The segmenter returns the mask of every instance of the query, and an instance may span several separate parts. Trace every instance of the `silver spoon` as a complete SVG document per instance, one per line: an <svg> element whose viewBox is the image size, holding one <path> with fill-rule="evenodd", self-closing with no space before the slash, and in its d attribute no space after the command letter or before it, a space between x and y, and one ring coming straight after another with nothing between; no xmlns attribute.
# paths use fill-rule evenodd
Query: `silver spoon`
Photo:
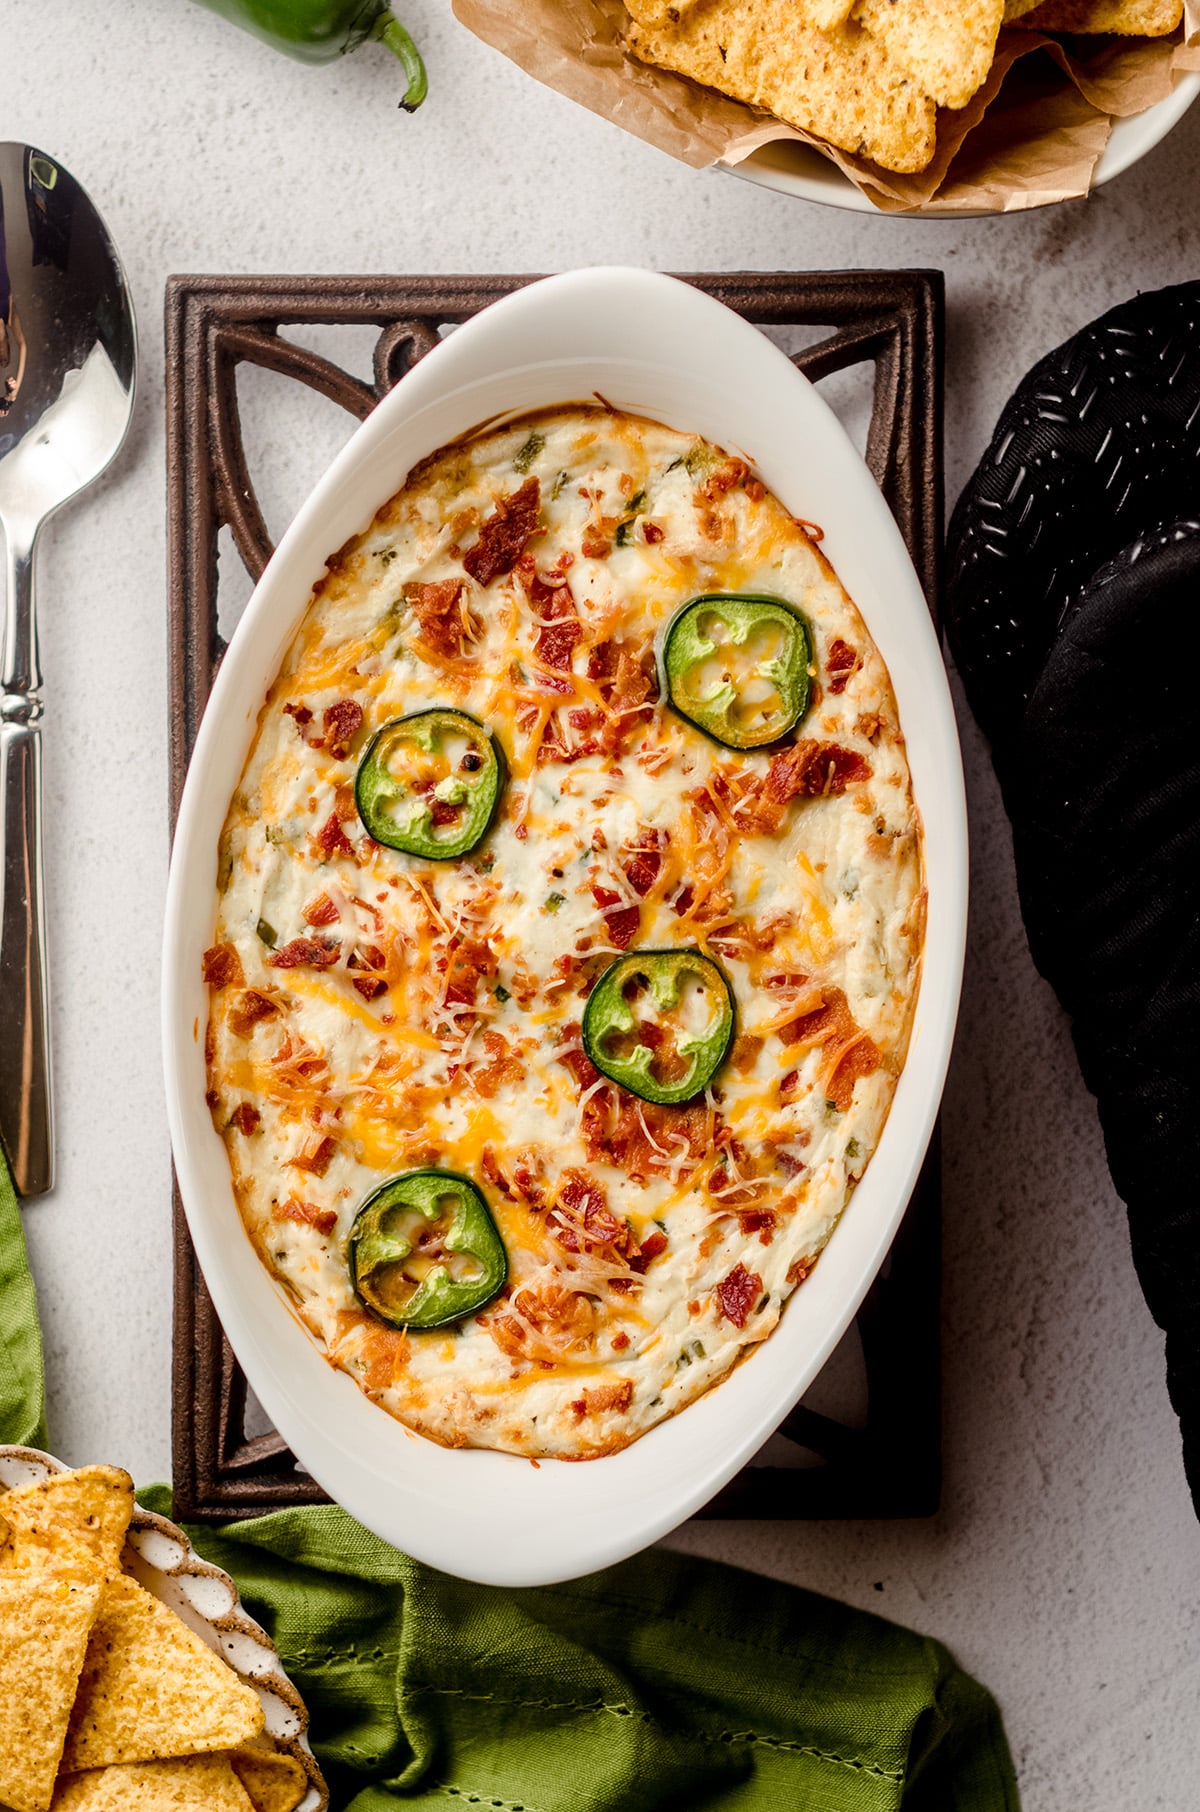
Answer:
<svg viewBox="0 0 1200 1812"><path fill-rule="evenodd" d="M83 189L56 160L26 145L0 142L0 522L7 554L7 600L0 685L0 807L4 857L0 886L0 1130L17 1190L24 1197L46 1192L53 1184L53 1128L42 862L40 717L42 713L34 599L34 550L41 523L100 474L122 446L132 410L136 361L135 322L127 282L106 228Z"/></svg>

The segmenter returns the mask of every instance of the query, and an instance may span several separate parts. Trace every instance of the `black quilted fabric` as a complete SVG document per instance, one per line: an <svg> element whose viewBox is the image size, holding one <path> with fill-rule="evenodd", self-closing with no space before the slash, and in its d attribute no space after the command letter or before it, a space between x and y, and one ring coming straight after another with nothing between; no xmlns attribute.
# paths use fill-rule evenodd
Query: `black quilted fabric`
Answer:
<svg viewBox="0 0 1200 1812"><path fill-rule="evenodd" d="M1168 1387L1181 1423L1187 1476L1200 1514L1200 831L1200 285L1186 285L1115 309L1040 364L1006 407L991 448L958 504L951 530L950 635L972 705L989 734L1011 814L1022 906L1032 953L1070 1014L1084 1078L1096 1095L1114 1183L1127 1204L1134 1258L1149 1307L1167 1336Z"/></svg>
<svg viewBox="0 0 1200 1812"><path fill-rule="evenodd" d="M1114 309L1047 356L1030 372L1004 409L991 444L954 512L948 540L949 639L976 715L1004 761L1008 735L1023 714L1064 611L1096 569L1140 537L1200 509L1200 284L1190 283L1137 298Z"/></svg>

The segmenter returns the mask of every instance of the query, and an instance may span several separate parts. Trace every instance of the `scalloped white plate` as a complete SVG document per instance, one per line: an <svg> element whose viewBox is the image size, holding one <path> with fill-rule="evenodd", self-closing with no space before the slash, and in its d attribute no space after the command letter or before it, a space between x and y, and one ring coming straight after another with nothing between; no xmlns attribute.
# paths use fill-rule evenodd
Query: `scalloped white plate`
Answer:
<svg viewBox="0 0 1200 1812"><path fill-rule="evenodd" d="M965 210L948 214L916 210L891 216L876 208L832 162L810 147L790 140L763 146L738 166L723 166L729 173L774 191L801 199L880 217L950 222L991 216L1000 210ZM1140 114L1116 121L1093 178L1093 192L1118 176L1142 159L1175 127L1200 93L1200 72L1183 75L1171 95ZM1057 205L1047 200L1038 206Z"/></svg>
<svg viewBox="0 0 1200 1812"><path fill-rule="evenodd" d="M962 976L967 894L966 811L954 715L937 638L900 533L858 451L815 389L764 335L688 284L640 270L598 269L549 278L506 297L460 327L410 372L358 430L296 517L260 581L223 661L198 737L178 820L166 909L163 1015L168 1111L180 1187L194 1245L220 1319L256 1396L300 1460L336 1501L383 1538L450 1574L504 1586L550 1583L609 1564L647 1545L690 1516L760 1448L821 1369L858 1308L900 1223L931 1135L949 1058ZM617 406L704 436L747 457L791 513L823 525L824 549L862 613L891 670L925 834L928 916L925 962L908 1058L877 1153L821 1260L765 1344L707 1395L621 1452L583 1464L528 1461L488 1450L443 1448L403 1428L326 1361L252 1248L238 1215L226 1152L205 1102L204 1032L209 1006L200 966L216 917L216 849L228 802L239 780L260 707L328 555L365 527L418 460L479 424L597 393Z"/></svg>
<svg viewBox="0 0 1200 1812"><path fill-rule="evenodd" d="M227 1573L201 1560L180 1528L160 1516L135 1506L127 1539L124 1566L147 1591L164 1603L229 1664L236 1674L257 1693L264 1710L267 1730L282 1750L300 1760L311 1783L296 1812L327 1812L330 1796L307 1741L308 1713L298 1692L282 1668L278 1652L264 1630L243 1611L237 1589ZM27 1448L0 1445L0 1512L4 1491L72 1469L52 1456Z"/></svg>

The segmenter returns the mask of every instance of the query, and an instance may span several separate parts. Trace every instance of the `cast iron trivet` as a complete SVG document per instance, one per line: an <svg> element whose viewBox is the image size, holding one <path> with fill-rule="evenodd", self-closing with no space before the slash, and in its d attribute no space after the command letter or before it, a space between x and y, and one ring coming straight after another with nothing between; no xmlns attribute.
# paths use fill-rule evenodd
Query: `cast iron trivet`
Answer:
<svg viewBox="0 0 1200 1812"><path fill-rule="evenodd" d="M438 343L439 334L533 277L261 278L203 276L170 278L166 298L169 505L171 818L174 822L196 732L224 646L217 629L217 533L227 525L251 578L258 579L272 550L246 463L238 412L235 371L242 361L297 380L363 419L413 363ZM939 1279L940 1265L940 1164L935 1142L896 1242L858 1317L869 1396L865 1428L850 1427L800 1404L780 1429L800 1463L749 1466L706 1508L705 1515L763 1518L921 1516L935 1512L940 1490ZM935 614L941 537L941 386L943 285L937 272L858 272L830 274L756 273L685 278L758 326L830 326L834 332L794 357L814 382L862 361L874 363L874 396L866 457L901 528ZM173 1453L175 1515L182 1520L216 1520L321 1500L325 1497L276 1433L246 1436L246 1380L232 1354L199 1273L176 1191ZM280 335L281 326L377 325L373 387Z"/></svg>

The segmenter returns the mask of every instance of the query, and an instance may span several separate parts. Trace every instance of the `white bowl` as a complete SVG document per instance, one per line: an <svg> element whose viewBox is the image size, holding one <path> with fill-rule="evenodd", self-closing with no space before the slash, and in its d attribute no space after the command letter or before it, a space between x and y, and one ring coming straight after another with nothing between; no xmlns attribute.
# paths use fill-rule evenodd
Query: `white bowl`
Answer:
<svg viewBox="0 0 1200 1812"><path fill-rule="evenodd" d="M265 1631L243 1609L237 1587L228 1574L199 1558L184 1531L164 1518L135 1505L122 1565L148 1591L171 1609L256 1692L263 1707L266 1730L281 1751L296 1758L304 1768L310 1784L296 1812L328 1812L329 1793L308 1742L308 1714L299 1693L282 1668L277 1649ZM64 1463L38 1450L0 1445L0 1512L5 1491L68 1471Z"/></svg>
<svg viewBox="0 0 1200 1812"><path fill-rule="evenodd" d="M689 285L644 271L603 268L550 278L503 299L455 331L405 378L357 431L288 529L233 638L202 722L181 806L167 897L163 1003L168 1111L181 1192L199 1262L231 1344L265 1410L308 1470L339 1503L383 1538L450 1574L503 1586L549 1583L607 1565L645 1546L687 1518L747 1462L815 1378L854 1315L898 1228L932 1131L951 1048L964 955L967 867L965 799L954 717L937 638L899 531L861 457L816 390L762 334ZM419 459L480 423L593 396L742 452L791 512L824 526L824 548L863 615L891 670L924 826L929 908L926 953L910 1053L878 1151L825 1253L765 1345L706 1396L620 1453L583 1464L528 1461L491 1451L445 1449L404 1429L324 1359L252 1249L238 1216L225 1149L205 1104L204 1029L209 1008L200 959L214 932L217 839L252 738L258 711L328 554L365 527Z"/></svg>
<svg viewBox="0 0 1200 1812"><path fill-rule="evenodd" d="M780 193L845 209L878 216L882 212L828 159L809 146L793 141L779 141L763 146L738 166L728 166L730 173ZM1093 191L1118 176L1150 152L1178 123L1200 92L1200 71L1183 75L1170 95L1139 114L1116 120L1092 180ZM948 221L982 217L998 210L964 210L952 213L913 210L898 217Z"/></svg>

